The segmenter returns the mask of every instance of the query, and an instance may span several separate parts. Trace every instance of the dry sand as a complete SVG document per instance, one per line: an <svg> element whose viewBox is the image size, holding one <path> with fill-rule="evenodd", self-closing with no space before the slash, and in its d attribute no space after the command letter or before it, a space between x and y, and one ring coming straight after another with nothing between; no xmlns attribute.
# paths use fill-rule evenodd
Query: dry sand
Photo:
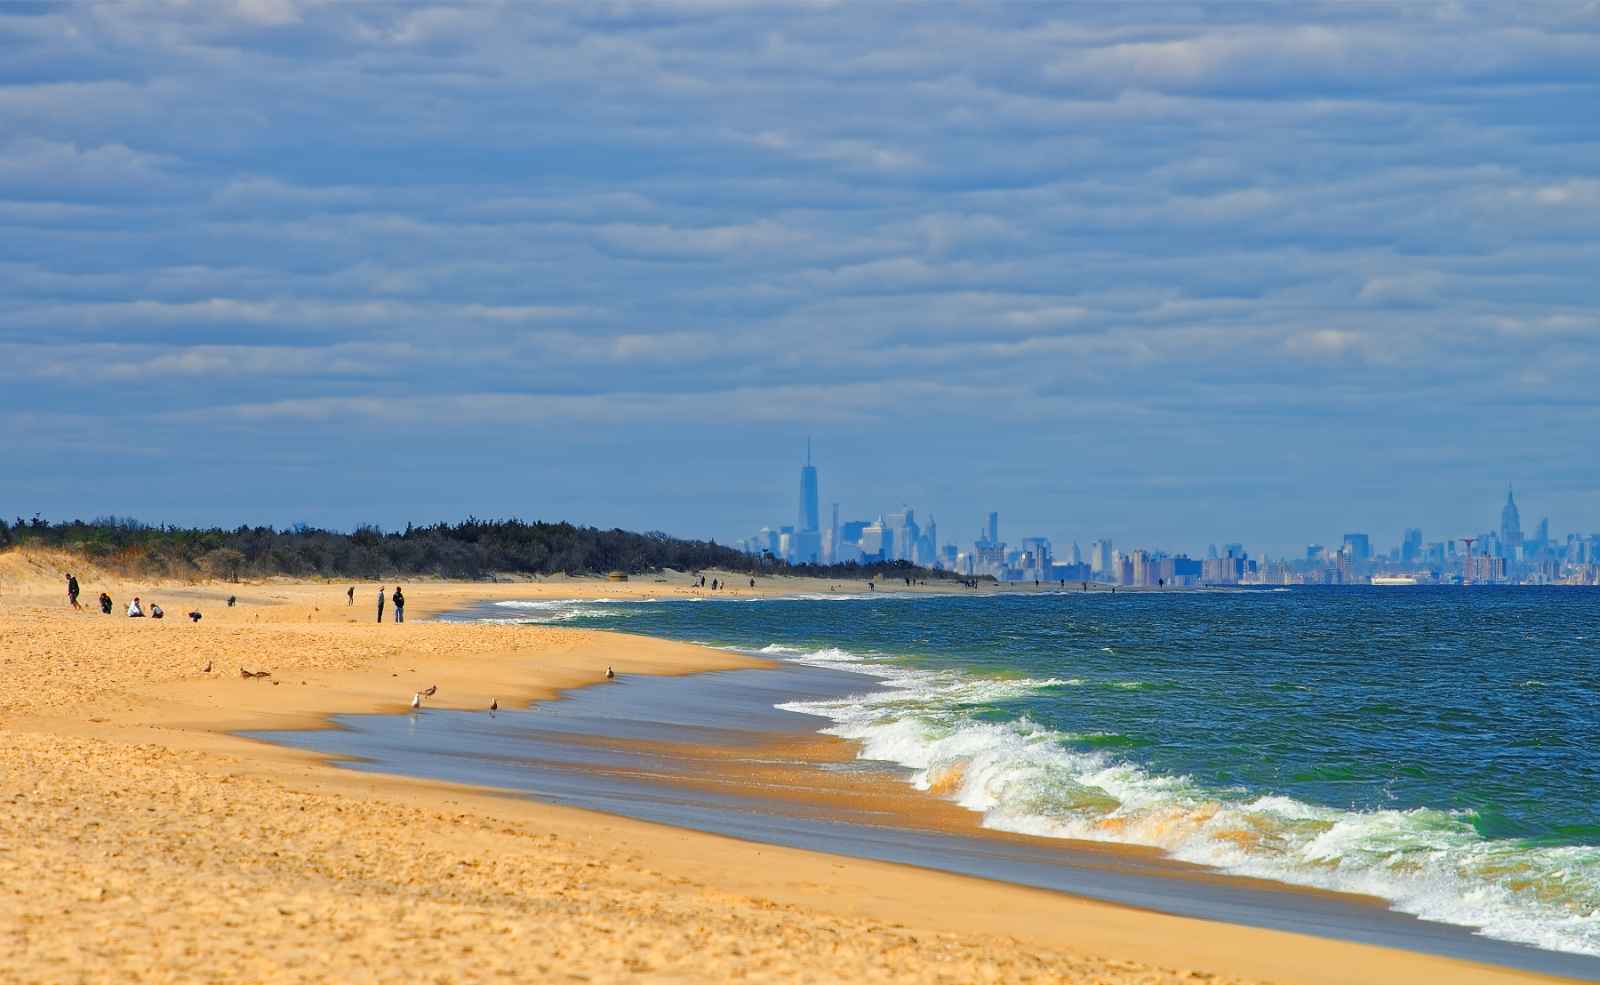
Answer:
<svg viewBox="0 0 1600 985"><path fill-rule="evenodd" d="M248 981L253 982L685 981L1174 982L1527 982L1538 976L1351 944L1153 914L964 877L757 845L445 785L341 771L312 756L227 735L230 730L318 725L330 713L402 709L413 690L437 682L437 706L471 708L541 699L596 678L608 663L622 673L688 673L755 663L720 651L627 636L565 629L424 623L426 614L479 598L653 595L687 590L687 581L408 584L408 626L373 624L374 585L359 586L357 607L344 606L344 585L279 583L199 586L136 584L89 569L80 572L86 604L106 588L119 605L115 616L66 608L62 570L84 567L65 558L10 552L0 565L0 982ZM162 602L166 620L130 620L120 614L131 594ZM826 590L826 585L766 584L761 591ZM239 667L272 673L271 679L242 681ZM194 626L182 614L198 605L205 619Z"/></svg>

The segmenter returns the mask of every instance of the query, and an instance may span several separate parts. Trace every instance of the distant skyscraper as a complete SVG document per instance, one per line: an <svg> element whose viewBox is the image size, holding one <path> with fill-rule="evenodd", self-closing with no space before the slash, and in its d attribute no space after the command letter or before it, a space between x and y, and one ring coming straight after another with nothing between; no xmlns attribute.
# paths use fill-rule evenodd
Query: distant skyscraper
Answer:
<svg viewBox="0 0 1600 985"><path fill-rule="evenodd" d="M1513 490L1508 486L1507 502L1502 511L1500 530L1501 547L1508 555L1514 553L1516 548L1522 543L1523 537L1520 521L1520 513L1514 501Z"/></svg>
<svg viewBox="0 0 1600 985"><path fill-rule="evenodd" d="M1420 528L1409 528L1405 531L1401 551L1401 561L1408 563L1415 562L1421 558L1423 538Z"/></svg>
<svg viewBox="0 0 1600 985"><path fill-rule="evenodd" d="M1071 551L1071 563L1074 565L1079 565L1083 563L1083 558L1082 551L1078 543L1074 540Z"/></svg>
<svg viewBox="0 0 1600 985"><path fill-rule="evenodd" d="M861 531L859 543L861 551L865 560L892 560L894 556L894 531L881 516L876 522L865 526Z"/></svg>
<svg viewBox="0 0 1600 985"><path fill-rule="evenodd" d="M797 563L814 564L821 562L823 552L818 497L817 469L811 464L810 442L808 438L806 465L802 467L800 481L800 498L797 522L788 555L790 560Z"/></svg>
<svg viewBox="0 0 1600 985"><path fill-rule="evenodd" d="M1099 575L1108 575L1112 573L1113 559L1113 546L1111 540L1095 540L1090 546L1089 559L1092 573Z"/></svg>
<svg viewBox="0 0 1600 985"><path fill-rule="evenodd" d="M817 469L811 464L810 443L808 439L807 460L801 471L799 512L796 529L803 532L808 531L815 532L820 529L818 494Z"/></svg>
<svg viewBox="0 0 1600 985"><path fill-rule="evenodd" d="M1372 556L1369 536L1364 533L1349 533L1345 535L1343 543L1352 561L1359 563L1369 561Z"/></svg>
<svg viewBox="0 0 1600 985"><path fill-rule="evenodd" d="M998 512L989 512L987 519L986 539L990 544L999 544L998 529Z"/></svg>
<svg viewBox="0 0 1600 985"><path fill-rule="evenodd" d="M835 501L831 506L831 518L826 547L826 562L831 563L838 563L840 530L839 517L839 504Z"/></svg>

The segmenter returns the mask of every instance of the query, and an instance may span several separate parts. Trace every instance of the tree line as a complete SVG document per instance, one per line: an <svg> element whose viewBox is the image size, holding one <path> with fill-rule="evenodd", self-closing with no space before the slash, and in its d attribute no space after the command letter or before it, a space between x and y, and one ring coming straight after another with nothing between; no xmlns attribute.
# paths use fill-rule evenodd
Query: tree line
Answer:
<svg viewBox="0 0 1600 985"><path fill-rule="evenodd" d="M8 525L0 519L0 547L38 546L71 551L98 565L126 572L164 577L208 577L235 581L247 577L280 576L379 579L411 575L473 580L496 574L545 575L599 575L616 571L638 574L670 569L685 571L712 569L754 574L791 574L855 580L910 578L920 580L951 578L951 573L925 570L905 562L859 565L792 565L769 556L756 557L712 541L681 539L659 532L641 533L560 523L478 519L385 531L375 526L363 526L350 533L298 525L285 529L263 526L228 529L149 525L124 516L52 522L37 516Z"/></svg>

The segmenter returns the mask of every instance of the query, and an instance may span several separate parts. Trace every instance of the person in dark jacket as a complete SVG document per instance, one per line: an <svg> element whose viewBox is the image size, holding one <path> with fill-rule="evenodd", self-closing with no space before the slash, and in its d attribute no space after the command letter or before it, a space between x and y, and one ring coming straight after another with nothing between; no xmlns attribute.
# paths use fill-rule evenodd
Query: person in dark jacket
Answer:
<svg viewBox="0 0 1600 985"><path fill-rule="evenodd" d="M99 601L102 613L108 615L112 614L113 608L113 599L103 591L99 597Z"/></svg>
<svg viewBox="0 0 1600 985"><path fill-rule="evenodd" d="M80 609L81 606L79 602L80 588L78 581L73 574L66 574L67 590L70 605L75 609Z"/></svg>
<svg viewBox="0 0 1600 985"><path fill-rule="evenodd" d="M392 598L394 613L393 621L396 623L404 623L404 612L405 600L401 586L397 586L393 593Z"/></svg>

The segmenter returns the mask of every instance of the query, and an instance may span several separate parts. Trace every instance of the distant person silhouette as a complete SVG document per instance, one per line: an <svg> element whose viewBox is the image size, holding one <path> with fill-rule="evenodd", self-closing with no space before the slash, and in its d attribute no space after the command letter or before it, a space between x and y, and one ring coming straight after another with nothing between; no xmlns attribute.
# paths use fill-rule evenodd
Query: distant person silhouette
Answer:
<svg viewBox="0 0 1600 985"><path fill-rule="evenodd" d="M380 586L377 602L377 622L382 623L385 604L385 588Z"/></svg>
<svg viewBox="0 0 1600 985"><path fill-rule="evenodd" d="M100 607L103 614L111 614L114 606L112 598L106 593L102 592L99 598Z"/></svg>
<svg viewBox="0 0 1600 985"><path fill-rule="evenodd" d="M404 623L404 613L405 599L401 587L397 586L392 595L392 600L394 612L393 621L396 623Z"/></svg>
<svg viewBox="0 0 1600 985"><path fill-rule="evenodd" d="M80 588L78 581L73 574L66 574L67 590L70 605L75 609L82 609L79 602Z"/></svg>
<svg viewBox="0 0 1600 985"><path fill-rule="evenodd" d="M164 611L157 603L152 603L150 609L150 617L154 619L164 619Z"/></svg>
<svg viewBox="0 0 1600 985"><path fill-rule="evenodd" d="M351 586L347 592L347 605L353 606L353 600L355 592L355 587Z"/></svg>

